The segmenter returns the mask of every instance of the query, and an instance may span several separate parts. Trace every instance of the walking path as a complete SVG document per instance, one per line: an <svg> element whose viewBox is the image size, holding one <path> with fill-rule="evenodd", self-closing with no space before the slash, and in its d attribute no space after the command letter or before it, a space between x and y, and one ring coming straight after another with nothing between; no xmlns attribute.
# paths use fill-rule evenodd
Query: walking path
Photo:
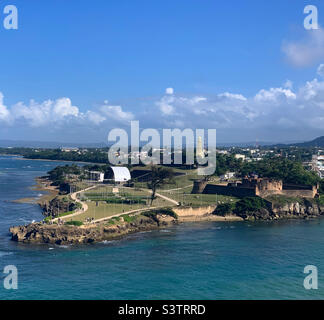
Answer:
<svg viewBox="0 0 324 320"><path fill-rule="evenodd" d="M81 214L87 211L88 209L88 205L77 198L78 194L92 189L97 187L97 185L84 189L77 192L75 192L70 195L72 199L73 200L81 204L82 206L83 207L72 214L56 218L52 220L53 222L59 220L57 219L61 219L63 220L71 218ZM159 206L155 207L151 207L143 209L143 208L120 213L102 218L95 220L91 221L90 224L100 222L111 219L111 218L118 217L123 215L137 213L154 209L164 208L166 206ZM179 202L158 193L155 195L174 204L178 206ZM146 189L140 189L143 191L148 192L152 195L152 190ZM125 187L123 188L127 188L129 187Z"/></svg>
<svg viewBox="0 0 324 320"><path fill-rule="evenodd" d="M180 203L166 196L162 195L161 194L156 192L155 195L174 204L178 206L179 204ZM141 190L149 193L152 194L152 190L146 189L141 189Z"/></svg>
<svg viewBox="0 0 324 320"><path fill-rule="evenodd" d="M193 187L193 184L189 184L191 185L188 185L184 187L172 189L168 189L164 190L165 189L160 190L160 192L168 192L181 190L191 187Z"/></svg>
<svg viewBox="0 0 324 320"><path fill-rule="evenodd" d="M125 215L139 213L156 209L163 208L165 207L163 206L157 206L159 207L154 207L144 208L133 210L125 212L124 212L110 216L109 216L95 220L92 221L87 224L93 224L98 222L102 222L106 220L109 220L115 217L119 217Z"/></svg>
<svg viewBox="0 0 324 320"><path fill-rule="evenodd" d="M72 200L73 200L81 204L82 206L82 208L76 211L72 214L60 217L58 217L52 220L53 222L58 220L59 219L63 219L70 218L85 212L88 210L88 205L77 198L77 196L78 194L92 189L96 187L97 186L92 186L85 189L75 192L70 195Z"/></svg>

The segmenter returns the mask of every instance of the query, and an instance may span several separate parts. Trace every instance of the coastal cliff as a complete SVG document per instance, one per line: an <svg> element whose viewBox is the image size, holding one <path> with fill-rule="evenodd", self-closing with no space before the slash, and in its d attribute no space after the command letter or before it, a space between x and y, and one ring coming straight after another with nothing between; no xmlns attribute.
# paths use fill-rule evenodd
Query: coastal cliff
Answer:
<svg viewBox="0 0 324 320"><path fill-rule="evenodd" d="M245 220L269 220L292 219L305 219L318 217L324 215L324 205L317 199L295 198L290 198L280 197L276 196L276 197L267 198L266 201L267 205L254 211L248 211L237 214Z"/></svg>
<svg viewBox="0 0 324 320"><path fill-rule="evenodd" d="M45 243L62 245L73 244L83 244L97 242L121 237L131 233L152 230L176 224L178 219L165 215L159 215L159 214L153 217L139 216L134 217L133 222L126 222L122 219L116 223L109 222L97 224L92 224L81 226L49 224L35 223L24 226L18 226L10 228L10 232L14 241L26 243Z"/></svg>

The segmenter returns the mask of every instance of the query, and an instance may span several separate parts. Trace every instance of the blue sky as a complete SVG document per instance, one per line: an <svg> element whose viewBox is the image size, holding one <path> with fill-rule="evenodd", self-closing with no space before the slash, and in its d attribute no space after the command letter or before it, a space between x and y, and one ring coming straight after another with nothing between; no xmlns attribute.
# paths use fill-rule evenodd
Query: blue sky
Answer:
<svg viewBox="0 0 324 320"><path fill-rule="evenodd" d="M6 30L0 25L0 88L3 98L0 102L0 139L18 139L97 142L105 140L110 128L128 126L130 120L139 120L142 127L179 127L216 128L221 142L264 140L270 141L303 140L323 134L321 120L324 116L324 98L323 79L318 69L324 59L322 30L305 31L303 27L304 7L310 4L318 6L320 25L324 25L324 1L234 0L221 1L213 0L123 0L119 1L105 0L82 1L72 0L55 0L11 1L0 2L0 20L4 18L3 9L6 4L16 4L19 15L19 30ZM294 51L304 54L300 59L306 62L297 63ZM166 88L173 88L172 94L165 94ZM305 123L305 115L313 116L311 120ZM309 100L309 90L317 93ZM316 54L310 55L307 49Z"/></svg>

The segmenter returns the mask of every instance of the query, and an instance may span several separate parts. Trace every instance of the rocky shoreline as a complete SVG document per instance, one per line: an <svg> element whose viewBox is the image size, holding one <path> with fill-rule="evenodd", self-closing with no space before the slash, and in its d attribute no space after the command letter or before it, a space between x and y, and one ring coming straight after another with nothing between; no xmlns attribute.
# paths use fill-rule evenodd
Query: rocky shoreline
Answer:
<svg viewBox="0 0 324 320"><path fill-rule="evenodd" d="M313 199L301 199L298 201L292 201L284 204L272 203L271 207L265 208L260 209L254 212L242 214L240 216L242 219L251 221L262 220L269 221L273 220L296 219L305 219L316 218L324 215L324 205L320 204Z"/></svg>
<svg viewBox="0 0 324 320"><path fill-rule="evenodd" d="M147 231L163 228L177 224L178 222L176 218L164 215L157 215L153 218L140 215L135 217L134 216L134 221L130 222L121 221L115 224L107 223L92 224L80 226L64 225L36 223L30 224L26 226L18 226L10 228L11 238L14 241L25 243L32 243L39 244L44 243L61 245L76 244L84 244L97 242L119 238L132 233Z"/></svg>
<svg viewBox="0 0 324 320"><path fill-rule="evenodd" d="M175 216L172 216L159 213L154 216L147 216L143 214L134 215L131 222L124 221L122 217L117 220L111 220L78 226L39 223L35 223L25 226L10 227L11 240L24 243L35 243L39 244L43 243L63 245L72 244L82 244L98 242L119 238L132 233L147 231L168 227L183 222L192 222L215 221L221 222L242 221L271 221L293 219L306 219L317 218L324 215L324 204L315 199L300 199L290 199L283 203L276 201L267 201L268 206L251 212L246 212L239 214L230 213L223 216L215 214L216 206L203 207L199 208L185 208L181 207L173 209Z"/></svg>

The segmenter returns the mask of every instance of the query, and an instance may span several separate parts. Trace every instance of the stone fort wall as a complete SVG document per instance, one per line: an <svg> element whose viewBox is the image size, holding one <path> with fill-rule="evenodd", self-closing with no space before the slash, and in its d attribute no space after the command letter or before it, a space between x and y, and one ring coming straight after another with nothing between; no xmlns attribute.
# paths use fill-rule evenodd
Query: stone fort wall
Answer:
<svg viewBox="0 0 324 320"><path fill-rule="evenodd" d="M192 193L199 194L216 194L228 196L239 197L251 197L255 196L266 197L273 195L283 195L289 197L293 197L314 198L317 194L318 191L316 186L297 185L289 184L283 184L281 180L263 179L243 179L242 183L225 185L217 185L209 184L205 181L195 181Z"/></svg>

